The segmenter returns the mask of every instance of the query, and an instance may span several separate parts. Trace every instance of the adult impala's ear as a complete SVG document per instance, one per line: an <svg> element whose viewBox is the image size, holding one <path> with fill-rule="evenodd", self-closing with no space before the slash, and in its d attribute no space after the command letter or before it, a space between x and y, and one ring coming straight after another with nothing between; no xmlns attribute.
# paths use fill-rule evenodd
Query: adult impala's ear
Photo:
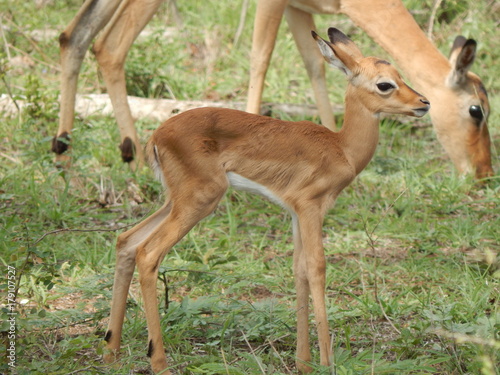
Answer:
<svg viewBox="0 0 500 375"><path fill-rule="evenodd" d="M347 36L337 29L331 27L328 31L330 42L327 41L321 38L316 32L312 31L312 36L316 41L324 58L328 64L342 70L350 79L354 74L354 72L358 64L357 61L364 57L361 52L356 46Z"/></svg>
<svg viewBox="0 0 500 375"><path fill-rule="evenodd" d="M475 60L477 44L475 40L466 38L462 36L458 36L455 40L452 47L449 60L451 66L451 70L448 76L447 82L450 87L456 87L461 85L466 79L466 75Z"/></svg>

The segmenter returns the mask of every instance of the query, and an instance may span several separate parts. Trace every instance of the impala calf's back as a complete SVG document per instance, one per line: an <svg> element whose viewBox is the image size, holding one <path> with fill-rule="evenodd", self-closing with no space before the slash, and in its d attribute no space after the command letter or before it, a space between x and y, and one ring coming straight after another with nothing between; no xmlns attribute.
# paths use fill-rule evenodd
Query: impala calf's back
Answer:
<svg viewBox="0 0 500 375"><path fill-rule="evenodd" d="M323 248L322 225L326 213L342 190L363 170L374 154L378 140L379 113L392 113L420 117L427 113L430 107L428 100L405 84L393 66L384 60L372 57L365 57L350 39L337 29L332 28L328 31L330 42L325 41L313 32L313 37L328 64L344 72L348 81L345 99L345 114L343 127L338 133L308 121L290 122L228 109L214 108L201 108L185 112L168 120L154 132L146 147L146 155L155 171L167 188L165 205L140 224L120 235L117 242L117 260L110 320L106 336L107 346L106 361L113 361L119 349L128 291L135 266L137 264L148 329L148 353L153 371L169 374L162 338L156 288L159 267L167 252L201 220L212 212L230 186L262 195L281 205L291 213L294 245L293 266L297 299L297 368L304 373L310 371L311 354L309 339L309 300L311 296L318 336L321 365L330 366L330 339L325 298L325 277L326 261Z"/></svg>

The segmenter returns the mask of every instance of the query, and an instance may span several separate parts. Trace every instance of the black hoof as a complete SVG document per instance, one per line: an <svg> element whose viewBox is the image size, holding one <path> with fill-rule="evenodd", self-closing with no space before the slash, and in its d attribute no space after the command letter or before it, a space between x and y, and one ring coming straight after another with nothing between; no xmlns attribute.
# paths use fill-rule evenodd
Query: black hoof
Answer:
<svg viewBox="0 0 500 375"><path fill-rule="evenodd" d="M51 150L55 153L59 155L60 155L67 151L69 147L70 139L70 135L66 132L64 132L58 136L54 137L52 141L52 146Z"/></svg>
<svg viewBox="0 0 500 375"><path fill-rule="evenodd" d="M134 159L135 149L134 145L132 141L129 137L126 137L123 142L119 147L121 151L123 161L129 163L133 161Z"/></svg>

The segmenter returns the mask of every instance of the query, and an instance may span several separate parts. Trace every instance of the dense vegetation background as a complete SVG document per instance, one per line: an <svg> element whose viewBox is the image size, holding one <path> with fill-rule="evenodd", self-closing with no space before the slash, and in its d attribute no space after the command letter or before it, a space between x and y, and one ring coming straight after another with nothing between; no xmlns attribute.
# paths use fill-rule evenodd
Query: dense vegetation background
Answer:
<svg viewBox="0 0 500 375"><path fill-rule="evenodd" d="M0 95L29 105L3 113L0 125L0 286L2 292L2 337L8 345L10 331L8 293L15 293L17 367L11 368L3 351L0 372L23 374L103 374L150 373L146 350L147 332L137 280L133 280L125 324L121 367L109 367L101 361L114 269L114 243L121 229L141 220L162 204L161 188L147 168L135 174L119 160L119 138L114 117L98 113L75 119L72 177L78 177L78 185L54 167L50 144L57 127L59 83L58 36L77 11L82 1L15 2L0 0L2 48L0 54ZM496 374L499 370L500 335L499 282L500 220L498 175L483 187L457 175L436 139L427 117L414 124L387 120L382 124L380 145L371 164L343 194L325 221L324 242L329 264L327 272L328 309L333 339L336 374ZM231 191L216 212L192 230L168 255L160 271L162 325L170 363L178 374L293 374L294 370L295 320L290 217L278 207L258 197ZM129 95L157 98L245 101L255 3L251 1L241 37L234 43L243 1L183 0L178 3L183 25L177 25L168 6L163 6L131 50L126 64ZM443 1L432 24L434 43L447 55L456 34L475 38L480 45L473 71L481 76L490 94L492 109L489 125L492 138L494 169L499 171L500 41L498 34L500 7L497 1ZM283 23L266 83L264 100L279 103L313 104L312 90L289 30ZM365 53L391 59L344 16L317 16L318 31L324 36L329 26L336 26L350 35ZM79 93L86 94L105 91L92 53L87 54L81 71ZM422 28L428 30L433 1L406 0L406 4ZM328 72L332 103L342 103L344 79L338 72ZM144 142L159 124L145 117L135 123ZM333 370L317 367L317 374ZM286 113L272 114L289 119Z"/></svg>

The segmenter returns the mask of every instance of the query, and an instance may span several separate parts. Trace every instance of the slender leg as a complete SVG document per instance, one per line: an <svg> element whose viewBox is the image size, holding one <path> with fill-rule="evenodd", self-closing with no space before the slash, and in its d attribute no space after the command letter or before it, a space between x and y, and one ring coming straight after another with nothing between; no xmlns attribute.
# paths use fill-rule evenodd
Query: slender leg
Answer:
<svg viewBox="0 0 500 375"><path fill-rule="evenodd" d="M137 246L149 236L167 216L171 209L171 204L166 204L151 216L138 225L128 231L121 234L118 239L116 248L117 256L110 317L108 328L105 339L107 342L106 349L107 351L104 357L105 362L109 363L115 360L120 347L122 329L125 313L127 298L131 280L134 272Z"/></svg>
<svg viewBox="0 0 500 375"><path fill-rule="evenodd" d="M167 252L198 222L214 210L227 188L227 179L225 187L220 185L214 190L215 184L209 187L212 194L206 195L208 189L190 194L183 193L177 195L178 199L173 201L172 210L167 217L157 228L149 238L138 247L136 259L139 272L139 277L148 327L148 354L151 359L151 365L154 372L159 372L167 368L167 364L161 331L156 286L159 266ZM191 186L204 186L196 184Z"/></svg>
<svg viewBox="0 0 500 375"><path fill-rule="evenodd" d="M252 42L250 76L246 111L251 113L260 114L261 101L265 77L274 47L280 23L288 0L258 0Z"/></svg>
<svg viewBox="0 0 500 375"><path fill-rule="evenodd" d="M303 257L300 258L302 263L305 257L308 284L311 292L319 344L321 365L329 366L330 362L330 339L325 300L325 281L326 261L322 241L322 216L315 212L308 211L299 216L299 225L303 248ZM302 269L305 266L301 264Z"/></svg>
<svg viewBox="0 0 500 375"><path fill-rule="evenodd" d="M123 161L130 163L131 168L134 169L144 164L144 156L131 113L127 97L124 65L127 54L133 42L158 9L162 0L130 0L122 3L116 14L94 44L93 49L101 71L113 106L121 137L121 143L120 147Z"/></svg>
<svg viewBox="0 0 500 375"><path fill-rule="evenodd" d="M292 33L299 51L305 64L306 69L314 90L315 98L322 124L331 130L335 130L335 120L331 104L329 100L325 76L325 67L324 60L317 46L310 42L311 36L311 30L316 30L312 14L300 10L289 5L285 10L285 17Z"/></svg>
<svg viewBox="0 0 500 375"><path fill-rule="evenodd" d="M93 39L112 17L121 0L111 0L107 1L91 0L87 0L74 18L60 36L61 84L60 114L58 130L52 144L52 151L56 153L56 163L63 167L69 167L70 159L66 152L69 148L69 142L74 121L74 111L78 77L82 62L86 52L90 44Z"/></svg>
<svg viewBox="0 0 500 375"><path fill-rule="evenodd" d="M294 243L294 272L297 303L297 351L296 353L297 361L296 365L300 372L310 372L311 368L307 365L312 359L310 350L309 339L309 286L307 278L307 264L302 242L298 220L296 215L292 214Z"/></svg>

